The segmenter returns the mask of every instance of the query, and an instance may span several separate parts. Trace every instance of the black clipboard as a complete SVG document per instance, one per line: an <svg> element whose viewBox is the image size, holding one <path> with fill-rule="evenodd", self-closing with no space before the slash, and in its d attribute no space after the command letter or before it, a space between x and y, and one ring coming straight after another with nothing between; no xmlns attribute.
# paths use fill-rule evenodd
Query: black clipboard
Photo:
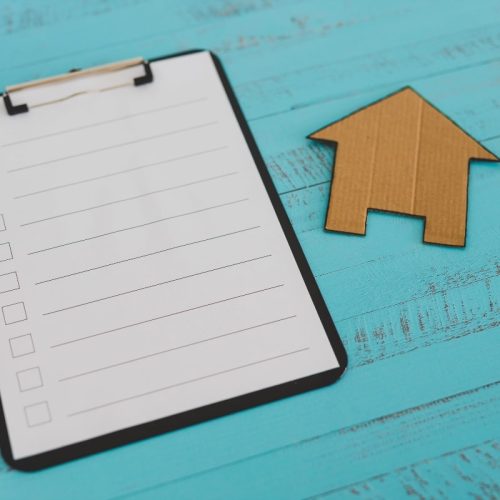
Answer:
<svg viewBox="0 0 500 500"><path fill-rule="evenodd" d="M164 433L263 404L332 384L340 377L347 367L347 355L320 291L266 167L220 61L216 55L203 49L197 49L154 58L147 61L141 61L145 70L144 76L133 81L136 86L152 82L154 73L150 65L157 61L178 57L200 52L209 52L259 173L285 235L303 279L324 328L330 344L339 364L337 368L212 404L107 434L88 440L18 460L14 459L11 448L5 416L0 397L0 447L5 461L13 468L25 471L34 471ZM27 104L13 104L8 91L1 95L9 115L16 115L29 112Z"/></svg>

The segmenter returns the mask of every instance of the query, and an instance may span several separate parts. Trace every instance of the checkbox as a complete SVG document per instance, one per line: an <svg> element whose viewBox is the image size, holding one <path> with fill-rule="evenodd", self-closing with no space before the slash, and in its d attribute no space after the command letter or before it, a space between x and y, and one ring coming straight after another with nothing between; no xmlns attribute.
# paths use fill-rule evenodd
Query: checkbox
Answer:
<svg viewBox="0 0 500 500"><path fill-rule="evenodd" d="M13 358L17 358L31 354L35 352L34 342L31 334L23 335L9 339L11 352Z"/></svg>
<svg viewBox="0 0 500 500"><path fill-rule="evenodd" d="M52 419L48 403L45 401L25 407L25 414L28 427L33 427L49 423Z"/></svg>
<svg viewBox="0 0 500 500"><path fill-rule="evenodd" d="M0 293L5 293L11 291L18 290L20 287L17 272L12 272L0 275Z"/></svg>
<svg viewBox="0 0 500 500"><path fill-rule="evenodd" d="M7 325L27 320L27 315L25 306L23 302L16 303L2 307L2 311L5 324Z"/></svg>
<svg viewBox="0 0 500 500"><path fill-rule="evenodd" d="M13 259L12 249L11 248L10 243L6 243L0 244L0 262L11 260Z"/></svg>
<svg viewBox="0 0 500 500"><path fill-rule="evenodd" d="M35 367L23 371L17 372L17 376L19 388L21 392L24 392L39 388L43 386L43 382L41 372L39 367Z"/></svg>
<svg viewBox="0 0 500 500"><path fill-rule="evenodd" d="M8 228L6 228L5 219L3 214L0 214L0 231L4 231Z"/></svg>

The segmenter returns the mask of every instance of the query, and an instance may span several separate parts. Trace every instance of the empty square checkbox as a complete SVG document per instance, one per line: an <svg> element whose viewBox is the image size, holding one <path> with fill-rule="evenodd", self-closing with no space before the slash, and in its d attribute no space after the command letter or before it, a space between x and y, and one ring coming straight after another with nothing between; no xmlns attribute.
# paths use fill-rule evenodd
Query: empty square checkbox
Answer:
<svg viewBox="0 0 500 500"><path fill-rule="evenodd" d="M39 367L35 367L28 369L24 370L17 373L18 384L21 392L24 392L42 387L43 385L42 377L41 372Z"/></svg>
<svg viewBox="0 0 500 500"><path fill-rule="evenodd" d="M0 275L0 293L5 293L11 291L18 290L20 287L17 272L12 272Z"/></svg>
<svg viewBox="0 0 500 500"><path fill-rule="evenodd" d="M5 231L6 229L5 219L3 214L0 214L0 231Z"/></svg>
<svg viewBox="0 0 500 500"><path fill-rule="evenodd" d="M31 334L27 334L16 337L9 339L11 352L13 358L17 358L31 354L35 352L34 342Z"/></svg>
<svg viewBox="0 0 500 500"><path fill-rule="evenodd" d="M27 315L25 305L22 301L18 303L12 304L2 307L2 312L5 324L7 325L27 320Z"/></svg>
<svg viewBox="0 0 500 500"><path fill-rule="evenodd" d="M25 407L25 414L28 427L33 427L45 424L51 422L51 415L48 403L45 401Z"/></svg>
<svg viewBox="0 0 500 500"><path fill-rule="evenodd" d="M13 259L13 256L11 247L10 243L6 243L0 244L0 262L7 261Z"/></svg>

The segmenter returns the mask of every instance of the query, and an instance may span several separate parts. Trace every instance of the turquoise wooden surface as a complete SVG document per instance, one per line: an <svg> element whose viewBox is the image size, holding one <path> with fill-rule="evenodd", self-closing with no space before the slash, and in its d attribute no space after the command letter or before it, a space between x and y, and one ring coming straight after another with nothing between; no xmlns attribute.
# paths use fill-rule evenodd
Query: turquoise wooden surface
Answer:
<svg viewBox="0 0 500 500"><path fill-rule="evenodd" d="M326 233L322 229L331 174L332 150L305 140L309 132L408 83L412 85L496 153L500 154L500 10L498 0L467 1L463 0L280 0L0 0L0 88L12 83L136 55L151 57L196 47L208 48L220 55L349 353L349 368L339 384L33 474L18 473L0 462L0 498L251 498L400 498L406 496L445 498L500 498L500 205L500 165L474 163L470 176L467 248L459 249L422 245L422 221L390 214L370 213L366 238Z"/></svg>

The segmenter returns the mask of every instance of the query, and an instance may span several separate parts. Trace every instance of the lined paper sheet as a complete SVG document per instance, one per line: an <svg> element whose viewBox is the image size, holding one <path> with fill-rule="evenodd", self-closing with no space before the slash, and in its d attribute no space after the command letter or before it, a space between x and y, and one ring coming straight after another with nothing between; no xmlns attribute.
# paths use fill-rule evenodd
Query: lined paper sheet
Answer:
<svg viewBox="0 0 500 500"><path fill-rule="evenodd" d="M28 114L9 117L1 110L0 214L0 390L14 458L20 459L338 367L338 363L294 259L210 56L203 52L153 63L154 83L87 94L30 110ZM34 90L30 98L44 100ZM54 93L54 89L36 91Z"/></svg>

